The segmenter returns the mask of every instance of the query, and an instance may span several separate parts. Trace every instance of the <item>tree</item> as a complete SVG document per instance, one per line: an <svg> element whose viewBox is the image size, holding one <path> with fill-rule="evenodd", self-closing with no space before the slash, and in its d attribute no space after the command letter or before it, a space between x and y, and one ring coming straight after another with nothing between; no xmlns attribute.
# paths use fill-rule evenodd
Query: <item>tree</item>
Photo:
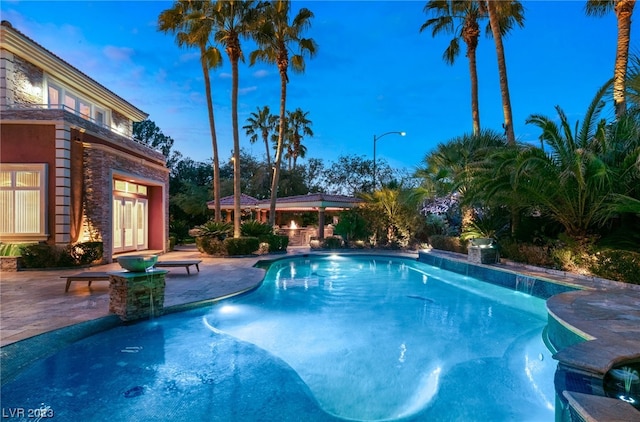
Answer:
<svg viewBox="0 0 640 422"><path fill-rule="evenodd" d="M605 221L615 194L629 195L631 188L638 194L638 159L640 155L640 142L637 129L624 128L608 125L605 119L599 118L605 103L602 99L611 82L600 89L589 106L581 125L576 124L573 132L567 117L560 107L556 107L560 124L553 119L537 114L529 117L526 122L538 126L542 131L541 138L552 151L546 155L539 147L523 151L515 164L515 177L518 188L526 197L538 204L541 210L563 225L568 236L577 239L583 239L595 225Z"/></svg>
<svg viewBox="0 0 640 422"><path fill-rule="evenodd" d="M626 83L627 97L630 104L631 111L634 113L640 111L640 56L634 54L630 59L630 63Z"/></svg>
<svg viewBox="0 0 640 422"><path fill-rule="evenodd" d="M171 234L177 237L180 242L187 237L189 229L205 222L209 217L209 211L207 207L207 202L211 197L212 175L211 170L212 164L208 162L195 162L189 158L179 160L173 167L170 174L169 195L169 213Z"/></svg>
<svg viewBox="0 0 640 422"><path fill-rule="evenodd" d="M432 16L420 28L420 33L429 28L431 28L433 37L441 33L453 36L448 47L443 54L443 61L452 66L460 52L459 39L463 40L467 47L466 57L468 58L471 84L471 102L473 129L473 134L478 134L480 130L480 119L478 93L478 79L476 61L476 51L480 34L479 20L485 18L486 14L479 6L477 1L441 0L431 0L424 6L424 12Z"/></svg>
<svg viewBox="0 0 640 422"><path fill-rule="evenodd" d="M180 152L171 150L173 146L174 142L173 138L164 134L158 126L152 121L147 119L141 122L133 122L133 135L135 139L153 148L162 152L166 159L166 164L167 168L171 169L183 158Z"/></svg>
<svg viewBox="0 0 640 422"><path fill-rule="evenodd" d="M418 204L421 197L413 190L404 188L401 186L395 188L384 187L369 194L363 194L362 196L367 202L366 207L377 214L381 227L373 227L374 230L382 228L384 233L376 234L377 239L382 238L385 243L395 244L397 243L401 246L407 246L417 228L418 222Z"/></svg>
<svg viewBox="0 0 640 422"><path fill-rule="evenodd" d="M285 135L285 115L289 64L294 72L303 72L305 68L304 56L314 57L316 50L316 45L313 39L302 37L303 32L310 27L313 13L305 8L301 8L296 16L290 22L290 1L284 0L276 0L269 3L263 16L264 20L260 30L253 33L259 48L250 54L250 63L253 64L257 61L263 61L270 64L276 64L280 73L281 87L278 142L276 151L275 166L271 188L271 199L269 216L271 225L275 225L275 213L283 146ZM293 54L289 59L290 50Z"/></svg>
<svg viewBox="0 0 640 422"><path fill-rule="evenodd" d="M522 27L524 21L523 8L519 1L511 0L503 1L501 0L481 0L486 7L489 17L491 30L495 43L499 74L504 120L504 127L507 140L511 145L515 145L515 135L513 127L513 121L507 74L505 55L502 40L504 35L509 32L514 23Z"/></svg>
<svg viewBox="0 0 640 422"><path fill-rule="evenodd" d="M209 44L209 40L213 27L212 14L214 10L210 1L179 0L174 3L173 7L162 12L159 17L158 24L159 30L165 33L169 32L176 35L176 42L181 47L197 47L200 52L200 60L204 78L213 155L213 194L215 206L215 221L221 221L220 200L220 183L218 150L209 69L219 67L222 63L221 53L216 47Z"/></svg>
<svg viewBox="0 0 640 422"><path fill-rule="evenodd" d="M439 145L423 159L423 166L417 170L416 175L423 179L423 185L436 196L445 196L452 193L456 193L464 197L473 182L475 165L496 149L506 145L506 140L504 136L494 131L485 130L477 134L467 134L452 139Z"/></svg>
<svg viewBox="0 0 640 422"><path fill-rule="evenodd" d="M629 56L630 35L631 25L631 19L636 0L587 0L585 10L587 15L602 16L613 10L615 12L617 20L617 45L614 69L613 84L613 95L616 117L620 119L626 110L625 87L625 81Z"/></svg>
<svg viewBox="0 0 640 422"><path fill-rule="evenodd" d="M337 161L332 163L324 172L325 188L327 193L355 196L361 193L370 192L374 191L372 176L373 160L368 159L364 156L353 156L340 156ZM392 180L393 171L385 161L378 162L377 172L377 176L383 185Z"/></svg>
<svg viewBox="0 0 640 422"><path fill-rule="evenodd" d="M231 95L232 125L234 148L234 229L234 237L240 237L241 211L240 201L241 195L240 152L238 120L238 93L239 75L238 66L240 61L244 59L240 38L248 38L255 29L255 25L257 18L257 11L252 0L220 0L215 3L215 27L214 40L223 47L229 58L232 69L232 90Z"/></svg>
<svg viewBox="0 0 640 422"><path fill-rule="evenodd" d="M260 136L265 145L266 151L267 168L271 169L272 166L271 161L271 154L269 142L269 135L275 130L277 123L277 116L272 115L268 106L264 106L262 109L257 108L256 112L252 112L250 116L247 120L248 124L243 127L251 143L256 143Z"/></svg>
<svg viewBox="0 0 640 422"><path fill-rule="evenodd" d="M292 165L288 166L290 170L295 170L298 157L304 158L306 154L306 147L302 143L303 136L313 136L313 132L311 128L312 122L307 117L310 112L304 112L299 108L298 108L292 112L287 112L287 126L290 137L290 146L289 159L292 160Z"/></svg>
<svg viewBox="0 0 640 422"><path fill-rule="evenodd" d="M439 144L436 149L428 154L423 160L424 166L417 170L416 175L423 180L421 190L423 197L434 198L440 198L452 196L461 204L460 210L463 225L469 224L473 216L472 208L478 201L473 189L477 185L476 176L478 165L497 149L504 147L507 141L504 135L490 130L484 130L477 134L468 134L452 139L445 143ZM484 193L484 189L479 192Z"/></svg>

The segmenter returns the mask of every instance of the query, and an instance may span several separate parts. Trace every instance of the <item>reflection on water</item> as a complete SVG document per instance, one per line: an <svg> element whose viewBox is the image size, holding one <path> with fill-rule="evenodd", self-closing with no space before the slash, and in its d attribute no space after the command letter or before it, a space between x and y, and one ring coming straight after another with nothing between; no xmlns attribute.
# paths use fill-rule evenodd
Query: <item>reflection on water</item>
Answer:
<svg viewBox="0 0 640 422"><path fill-rule="evenodd" d="M227 301L207 315L207 323L215 329L256 345L282 359L296 371L309 387L320 404L326 411L341 417L369 420L378 420L422 414L436 416L442 406L477 406L476 399L480 394L490 415L522 414L522 420L535 420L543 415L545 419L553 418L553 373L555 366L541 339L542 330L546 323L546 311L543 300L407 260L365 257L350 259L343 257L339 259L312 259L286 260L271 267L262 286L252 294ZM486 388L495 384L515 386L515 389L500 387ZM462 370L472 364L473 377ZM243 312L228 312L228 306L234 306Z"/></svg>

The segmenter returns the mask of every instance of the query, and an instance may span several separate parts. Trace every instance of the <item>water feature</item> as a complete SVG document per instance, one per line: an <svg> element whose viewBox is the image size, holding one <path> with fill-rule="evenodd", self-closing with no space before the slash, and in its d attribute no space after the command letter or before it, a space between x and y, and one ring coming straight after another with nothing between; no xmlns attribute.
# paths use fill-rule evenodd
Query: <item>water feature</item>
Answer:
<svg viewBox="0 0 640 422"><path fill-rule="evenodd" d="M329 421L347 419L370 420L459 420L526 421L553 420L553 373L556 366L540 339L546 320L545 301L409 260L368 257L352 258L286 259L274 263L260 288L248 294L223 301L215 305L118 328L85 339L31 366L2 388L3 407L49 405L62 420L194 420L282 420Z"/></svg>
<svg viewBox="0 0 640 422"><path fill-rule="evenodd" d="M533 295L533 293L536 281L536 278L524 275L518 274L515 281L515 289L516 291L524 293L528 295Z"/></svg>

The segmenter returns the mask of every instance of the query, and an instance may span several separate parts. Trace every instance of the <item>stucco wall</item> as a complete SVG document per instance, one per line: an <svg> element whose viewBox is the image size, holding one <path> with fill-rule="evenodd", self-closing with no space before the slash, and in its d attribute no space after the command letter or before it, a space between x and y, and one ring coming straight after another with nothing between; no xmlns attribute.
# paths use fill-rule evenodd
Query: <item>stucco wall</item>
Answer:
<svg viewBox="0 0 640 422"><path fill-rule="evenodd" d="M47 215L47 231L51 236L50 240L55 238L55 203L52 199L55 195L55 171L56 167L55 158L55 125L40 125L12 124L0 126L0 158L2 163L44 163L48 164L47 185L48 210Z"/></svg>

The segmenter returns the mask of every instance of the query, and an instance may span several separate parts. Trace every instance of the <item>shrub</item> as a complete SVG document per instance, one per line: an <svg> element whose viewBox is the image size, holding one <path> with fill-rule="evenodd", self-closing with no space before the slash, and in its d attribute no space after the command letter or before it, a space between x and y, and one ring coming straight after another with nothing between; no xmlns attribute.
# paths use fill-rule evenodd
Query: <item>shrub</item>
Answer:
<svg viewBox="0 0 640 422"><path fill-rule="evenodd" d="M347 242L367 239L371 233L370 232L366 219L360 214L358 210L350 210L346 211L343 211L340 215L339 223L334 227L334 233L335 233L343 237Z"/></svg>
<svg viewBox="0 0 640 422"><path fill-rule="evenodd" d="M527 243L522 243L509 239L503 239L500 244L500 255L512 261L541 267L554 268L559 268L554 263L552 256L552 248L548 245L538 245Z"/></svg>
<svg viewBox="0 0 640 422"><path fill-rule="evenodd" d="M175 237L175 244L181 244L185 242L189 237L189 223L185 221L181 220L174 220L169 223L169 231L170 237Z"/></svg>
<svg viewBox="0 0 640 422"><path fill-rule="evenodd" d="M193 235L197 237L213 237L219 240L224 240L229 236L233 229L233 225L230 223L222 222L218 222L211 220L206 223L196 227L193 231Z"/></svg>
<svg viewBox="0 0 640 422"><path fill-rule="evenodd" d="M75 264L74 260L71 256L69 247L63 247L54 245L42 244L33 244L22 247L22 254L23 262L26 268L40 268L63 267L69 267Z"/></svg>
<svg viewBox="0 0 640 422"><path fill-rule="evenodd" d="M268 251L272 253L275 252L286 252L288 246L289 240L288 236L284 236L280 235L270 234L261 239L259 241L268 243Z"/></svg>
<svg viewBox="0 0 640 422"><path fill-rule="evenodd" d="M251 237L257 237L262 241L266 241L268 235L273 234L273 227L267 223L262 223L255 220L251 220L243 223L240 228L242 236Z"/></svg>
<svg viewBox="0 0 640 422"><path fill-rule="evenodd" d="M86 242L82 243L78 243L74 245L70 246L69 250L72 257L77 265L88 265L98 260L102 260L104 251L103 242Z"/></svg>
<svg viewBox="0 0 640 422"><path fill-rule="evenodd" d="M227 255L226 247L224 241L219 239L216 237L200 236L196 238L196 245L199 251L206 254L213 255Z"/></svg>
<svg viewBox="0 0 640 422"><path fill-rule="evenodd" d="M466 242L461 242L459 237L446 236L442 235L434 235L429 237L429 243L432 248L437 249L461 253L467 253L467 247Z"/></svg>
<svg viewBox="0 0 640 422"><path fill-rule="evenodd" d="M249 255L253 253L259 249L259 239L256 237L241 237L237 238L229 238L225 239L224 243L227 251L230 256L236 256Z"/></svg>
<svg viewBox="0 0 640 422"><path fill-rule="evenodd" d="M42 268L69 267L87 265L103 258L103 242L86 242L73 245L61 246L44 244L44 243L22 246L22 256L25 268Z"/></svg>
<svg viewBox="0 0 640 422"><path fill-rule="evenodd" d="M596 253L594 262L590 268L591 272L595 275L603 278L625 282L635 284L640 284L640 253L630 251L618 250L606 250Z"/></svg>
<svg viewBox="0 0 640 422"><path fill-rule="evenodd" d="M343 243L342 238L338 236L329 236L331 237L326 237L323 242L322 247L328 249L338 249L342 247Z"/></svg>
<svg viewBox="0 0 640 422"><path fill-rule="evenodd" d="M0 244L0 256L20 256L21 254L21 248L27 245L21 244Z"/></svg>

